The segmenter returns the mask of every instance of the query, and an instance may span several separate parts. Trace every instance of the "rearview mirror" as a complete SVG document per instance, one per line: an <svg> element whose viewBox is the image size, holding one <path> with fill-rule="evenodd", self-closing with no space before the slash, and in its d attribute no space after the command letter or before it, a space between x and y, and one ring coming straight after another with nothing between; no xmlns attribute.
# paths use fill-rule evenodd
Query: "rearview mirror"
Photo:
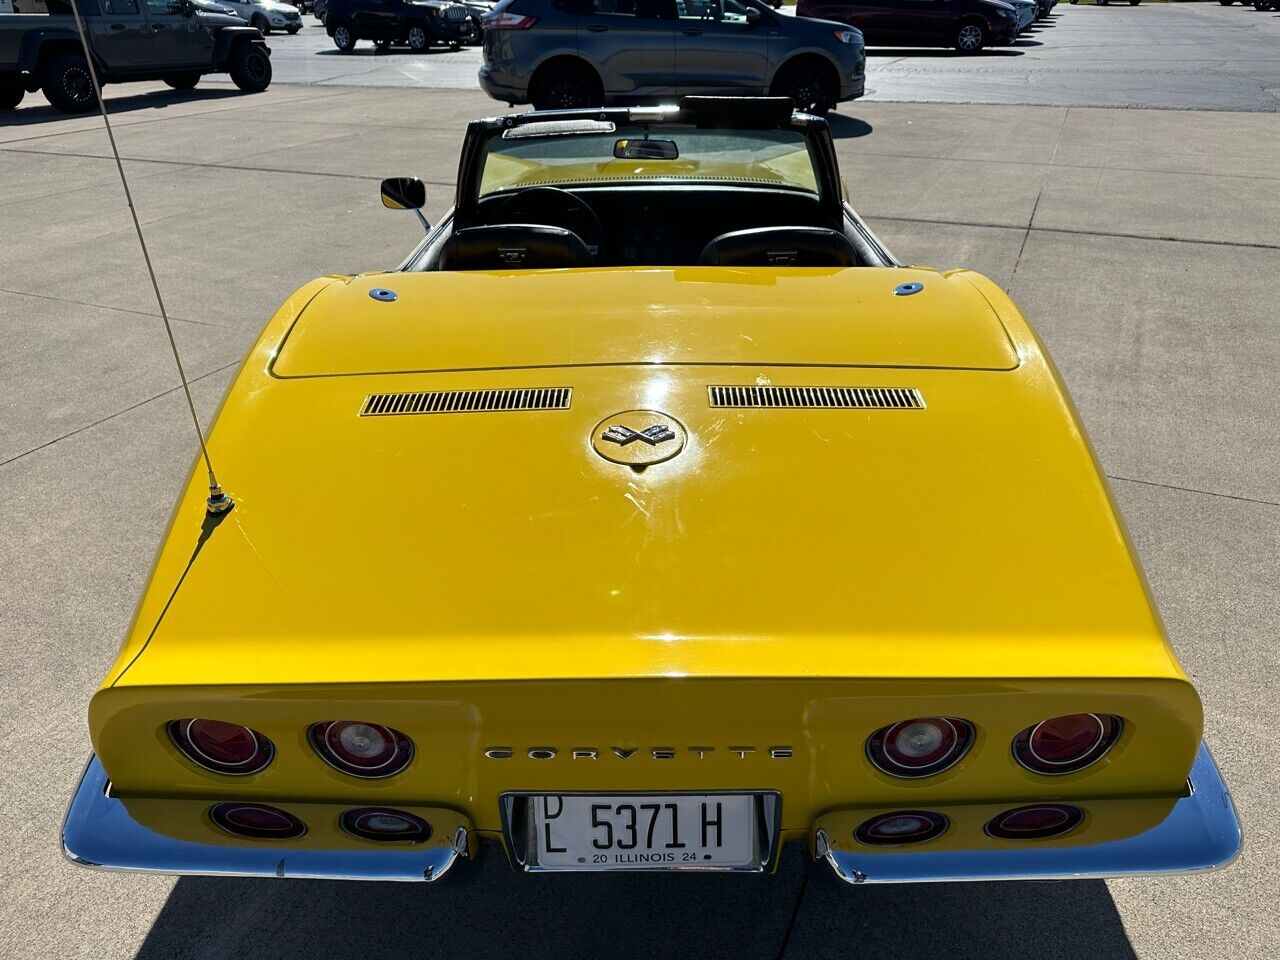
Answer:
<svg viewBox="0 0 1280 960"><path fill-rule="evenodd" d="M615 142L613 154L616 159L637 160L676 160L679 155L677 144L673 140L650 139L620 139Z"/></svg>
<svg viewBox="0 0 1280 960"><path fill-rule="evenodd" d="M381 199L384 206L390 209L417 210L425 206L425 185L420 179L412 177L396 177L383 179L381 183Z"/></svg>

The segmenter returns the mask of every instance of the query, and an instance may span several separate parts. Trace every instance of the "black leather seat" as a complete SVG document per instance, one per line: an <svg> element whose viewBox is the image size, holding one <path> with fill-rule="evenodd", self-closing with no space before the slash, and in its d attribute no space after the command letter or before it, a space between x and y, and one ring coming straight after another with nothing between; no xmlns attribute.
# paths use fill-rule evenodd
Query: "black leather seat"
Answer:
<svg viewBox="0 0 1280 960"><path fill-rule="evenodd" d="M581 238L574 232L554 226L529 224L506 224L468 228L456 231L442 245L438 259L438 270L456 270L547 269L589 266L592 262L591 253Z"/></svg>
<svg viewBox="0 0 1280 960"><path fill-rule="evenodd" d="M736 266L785 266L814 267L818 266L849 267L859 265L857 253L849 239L837 231L825 228L797 227L768 227L734 231L717 236L704 247L699 258L699 265Z"/></svg>

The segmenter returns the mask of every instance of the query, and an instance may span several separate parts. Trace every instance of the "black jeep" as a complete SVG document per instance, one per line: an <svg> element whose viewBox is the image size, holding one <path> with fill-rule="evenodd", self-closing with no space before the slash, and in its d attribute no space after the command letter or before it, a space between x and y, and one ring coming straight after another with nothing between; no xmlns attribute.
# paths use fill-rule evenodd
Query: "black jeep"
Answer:
<svg viewBox="0 0 1280 960"><path fill-rule="evenodd" d="M75 0L84 24L98 77L101 84L160 79L179 91L193 88L204 74L226 72L241 91L258 92L266 89L272 78L270 53L259 31L237 17L199 12L189 0ZM96 106L92 81L69 0L48 0L49 14L16 14L0 17L0 111L15 108L27 93L41 88L52 106L65 112L84 112Z"/></svg>
<svg viewBox="0 0 1280 960"><path fill-rule="evenodd" d="M445 0L329 0L324 25L338 48L345 52L352 50L358 40L371 39L379 49L386 49L395 44L406 45L415 52L424 51L433 45L445 44L454 49L473 40L476 30L471 12L466 5Z"/></svg>

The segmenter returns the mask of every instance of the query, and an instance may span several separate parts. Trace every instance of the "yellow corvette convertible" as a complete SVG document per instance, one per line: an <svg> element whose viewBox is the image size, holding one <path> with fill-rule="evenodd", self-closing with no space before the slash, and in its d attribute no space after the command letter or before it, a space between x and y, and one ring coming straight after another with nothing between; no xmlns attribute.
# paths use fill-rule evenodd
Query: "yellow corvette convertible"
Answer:
<svg viewBox="0 0 1280 960"><path fill-rule="evenodd" d="M780 101L688 98L677 106L532 113L471 123L463 146L455 204L396 271L316 279L289 297L263 331L232 385L209 439L228 497L207 499L201 471L185 487L121 652L89 707L94 752L63 827L66 854L82 865L157 872L430 881L492 842L521 870L773 870L782 844L803 844L850 883L1103 876L1207 870L1231 860L1241 840L1229 795L1202 741L1201 702L1175 658L1087 439L1042 344L1005 293L982 275L899 266L847 204L827 124ZM415 211L424 204L421 181L385 181L384 204Z"/></svg>

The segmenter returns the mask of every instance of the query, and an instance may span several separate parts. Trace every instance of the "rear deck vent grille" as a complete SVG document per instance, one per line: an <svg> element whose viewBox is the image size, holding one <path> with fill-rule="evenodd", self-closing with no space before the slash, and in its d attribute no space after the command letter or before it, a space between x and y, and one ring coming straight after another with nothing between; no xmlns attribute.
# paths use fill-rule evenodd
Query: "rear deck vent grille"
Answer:
<svg viewBox="0 0 1280 960"><path fill-rule="evenodd" d="M440 391L374 394L367 397L360 412L361 416L412 415L417 414L548 410L569 409L572 391L569 387L555 388L511 388L480 390Z"/></svg>
<svg viewBox="0 0 1280 960"><path fill-rule="evenodd" d="M864 409L923 409L925 405L920 392L912 388L749 386L709 386L711 407L736 408L841 408Z"/></svg>

